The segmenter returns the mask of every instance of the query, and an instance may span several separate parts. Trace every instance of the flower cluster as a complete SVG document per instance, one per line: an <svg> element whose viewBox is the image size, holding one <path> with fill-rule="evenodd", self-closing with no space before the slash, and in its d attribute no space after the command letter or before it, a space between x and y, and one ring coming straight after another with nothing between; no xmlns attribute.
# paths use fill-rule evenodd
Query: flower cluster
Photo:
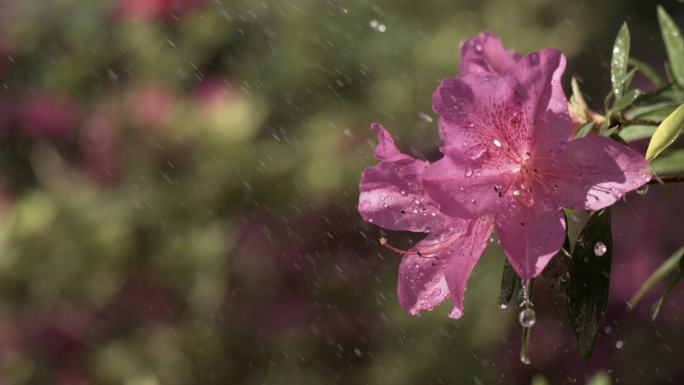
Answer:
<svg viewBox="0 0 684 385"><path fill-rule="evenodd" d="M565 57L557 49L544 49L524 56L506 49L495 35L484 32L461 44L461 76L443 80L433 95L433 108L438 115L442 158L434 163L412 158L398 150L388 132L377 122L371 126L379 138L375 153L380 163L363 171L360 183L359 213L367 221L387 229L427 233L427 237L407 251L397 249L381 240L388 247L404 255L399 268L398 293L401 306L411 314L432 309L450 296L453 302L452 318L459 318L463 312L464 293L469 275L487 245L491 233L495 228L509 262L522 279L529 279L538 275L561 248L565 239L566 225L563 209L597 210L612 205L626 193L647 183L651 177L647 163L641 154L610 138L594 135L572 140L572 126L568 111L568 102L561 86L561 77L565 68Z"/></svg>

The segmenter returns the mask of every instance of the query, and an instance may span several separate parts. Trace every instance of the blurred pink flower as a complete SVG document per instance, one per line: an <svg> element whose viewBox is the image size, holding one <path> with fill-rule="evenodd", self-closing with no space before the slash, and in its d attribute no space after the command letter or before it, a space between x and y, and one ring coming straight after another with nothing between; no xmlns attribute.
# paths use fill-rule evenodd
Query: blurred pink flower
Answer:
<svg viewBox="0 0 684 385"><path fill-rule="evenodd" d="M136 19L149 21L171 16L182 14L203 3L203 0L117 0L115 4L114 13L118 19L127 20Z"/></svg>
<svg viewBox="0 0 684 385"><path fill-rule="evenodd" d="M161 85L149 85L138 87L130 91L128 108L131 112L133 122L141 131L149 133L155 132L171 119L172 108L176 101L174 93L169 89Z"/></svg>
<svg viewBox="0 0 684 385"><path fill-rule="evenodd" d="M84 158L83 160L85 171L94 179L99 182L104 183L113 181L118 176L119 170L119 129L118 124L111 116L108 112L100 110L94 110L86 120L82 129L80 140Z"/></svg>
<svg viewBox="0 0 684 385"><path fill-rule="evenodd" d="M77 105L73 101L62 95L39 94L26 97L20 101L17 108L18 122L21 132L33 138L40 138L56 140L67 138L73 134L79 117L79 110Z"/></svg>
<svg viewBox="0 0 684 385"><path fill-rule="evenodd" d="M463 303L467 280L486 245L492 229L492 219L487 217L471 220L450 217L440 212L439 207L426 195L419 179L429 166L428 161L418 160L399 152L389 134L382 126L376 123L371 126L378 136L378 144L374 153L381 163L365 170L361 178L358 211L365 220L387 229L430 233L427 237L418 243L410 251L403 251L390 247L404 255L400 265L398 284L398 296L402 308L413 315L423 310L430 310L450 296L454 304L450 317L459 319L463 312Z"/></svg>
<svg viewBox="0 0 684 385"><path fill-rule="evenodd" d="M472 73L462 77L445 79L433 94L433 107L440 116L440 135L444 143L440 151L446 156L429 166L421 178L426 192L445 214L453 217L474 218L494 214L497 233L510 262L521 278L531 278L539 274L561 247L565 237L565 221L561 208L596 210L611 205L625 193L641 186L651 179L648 166L643 156L626 146L605 137L591 136L568 142L571 127L567 109L567 101L561 87L560 78L565 67L565 58L557 49L545 49L525 56L504 75L486 72Z"/></svg>
<svg viewBox="0 0 684 385"><path fill-rule="evenodd" d="M211 109L217 106L225 106L229 101L233 94L233 88L231 84L224 79L216 77L204 80L195 87L193 94L194 100L201 109Z"/></svg>

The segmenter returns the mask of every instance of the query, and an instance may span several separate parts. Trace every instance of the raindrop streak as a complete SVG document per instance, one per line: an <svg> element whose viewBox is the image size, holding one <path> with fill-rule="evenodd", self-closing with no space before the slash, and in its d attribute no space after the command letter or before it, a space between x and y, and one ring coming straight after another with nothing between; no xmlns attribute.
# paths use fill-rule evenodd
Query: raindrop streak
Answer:
<svg viewBox="0 0 684 385"><path fill-rule="evenodd" d="M531 361L529 357L529 338L532 326L536 323L536 315L533 309L532 310L533 305L530 299L530 290L531 284L530 279L523 279L521 282L521 299L520 306L522 309L518 316L518 320L522 328L522 346L520 354L520 359L523 364L529 365Z"/></svg>
<svg viewBox="0 0 684 385"><path fill-rule="evenodd" d="M597 242L594 247L594 254L597 256L603 256L607 251L607 246L602 242Z"/></svg>

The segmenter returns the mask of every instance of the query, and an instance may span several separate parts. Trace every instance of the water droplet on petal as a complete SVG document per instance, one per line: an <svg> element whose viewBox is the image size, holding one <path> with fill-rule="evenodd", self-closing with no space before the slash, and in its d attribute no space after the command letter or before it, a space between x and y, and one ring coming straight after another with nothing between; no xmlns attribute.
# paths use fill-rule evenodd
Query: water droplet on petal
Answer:
<svg viewBox="0 0 684 385"><path fill-rule="evenodd" d="M473 175L473 171L471 167L467 166L466 167L464 171L466 177L471 177Z"/></svg>
<svg viewBox="0 0 684 385"><path fill-rule="evenodd" d="M469 148L465 151L465 155L469 158L472 159L476 159L480 157L486 150L486 146L485 146L481 144L477 144Z"/></svg>
<svg viewBox="0 0 684 385"><path fill-rule="evenodd" d="M483 49L482 45L478 44L476 44L475 47L476 51L481 52Z"/></svg>
<svg viewBox="0 0 684 385"><path fill-rule="evenodd" d="M502 144L500 140L496 139L494 139L493 142L494 145L498 148L502 147Z"/></svg>

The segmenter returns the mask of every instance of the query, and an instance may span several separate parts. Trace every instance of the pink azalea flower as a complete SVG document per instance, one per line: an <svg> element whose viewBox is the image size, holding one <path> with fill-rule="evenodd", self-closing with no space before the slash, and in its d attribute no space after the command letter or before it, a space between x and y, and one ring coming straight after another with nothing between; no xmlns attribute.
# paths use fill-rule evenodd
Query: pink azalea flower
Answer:
<svg viewBox="0 0 684 385"><path fill-rule="evenodd" d="M401 306L411 314L434 307L450 296L454 304L450 317L458 318L462 315L464 293L468 277L487 244L491 231L495 227L509 261L523 280L538 275L563 244L566 227L562 207L595 210L611 205L625 193L641 186L650 180L647 163L639 153L608 138L592 135L569 143L570 125L566 99L561 87L560 78L565 66L565 57L556 49L546 49L523 57L505 49L497 37L488 33L483 33L462 45L461 70L465 77L445 79L432 96L434 109L440 116L440 135L444 143L441 150L445 157L434 163L418 160L399 152L386 130L378 124L371 125L380 140L374 153L381 163L364 171L360 184L359 212L365 220L387 229L429 233L427 237L405 252L384 242L386 246L404 255L400 266L398 292Z"/></svg>
<svg viewBox="0 0 684 385"><path fill-rule="evenodd" d="M556 49L545 49L523 57L505 74L479 72L444 80L433 95L433 107L440 116L440 135L444 143L441 152L446 155L424 171L422 181L426 192L445 215L468 218L494 215L497 234L512 266L523 279L531 278L539 274L561 247L565 236L565 223L562 208L597 210L611 205L627 192L636 189L651 179L644 157L630 148L608 138L593 135L569 142L571 126L567 108L567 100L561 88L560 78L565 67L565 57Z"/></svg>
<svg viewBox="0 0 684 385"><path fill-rule="evenodd" d="M460 46L461 55L460 68L460 74L465 75L473 73L499 73L503 74L511 70L516 63L522 58L521 54L509 50L504 47L499 37L490 32L481 32L473 38L465 41Z"/></svg>
<svg viewBox="0 0 684 385"><path fill-rule="evenodd" d="M492 229L492 218L466 219L451 217L440 212L439 208L425 193L420 178L430 165L427 161L419 160L399 152L388 132L377 123L370 126L377 134L379 142L374 153L381 163L365 170L362 175L360 185L359 213L367 221L387 229L429 233L426 238L419 242L409 251L396 250L404 255L399 268L398 291L400 304L404 310L414 315L423 310L431 310L451 295L454 306L450 316L457 319L462 315L464 295L467 279L485 247Z"/></svg>

